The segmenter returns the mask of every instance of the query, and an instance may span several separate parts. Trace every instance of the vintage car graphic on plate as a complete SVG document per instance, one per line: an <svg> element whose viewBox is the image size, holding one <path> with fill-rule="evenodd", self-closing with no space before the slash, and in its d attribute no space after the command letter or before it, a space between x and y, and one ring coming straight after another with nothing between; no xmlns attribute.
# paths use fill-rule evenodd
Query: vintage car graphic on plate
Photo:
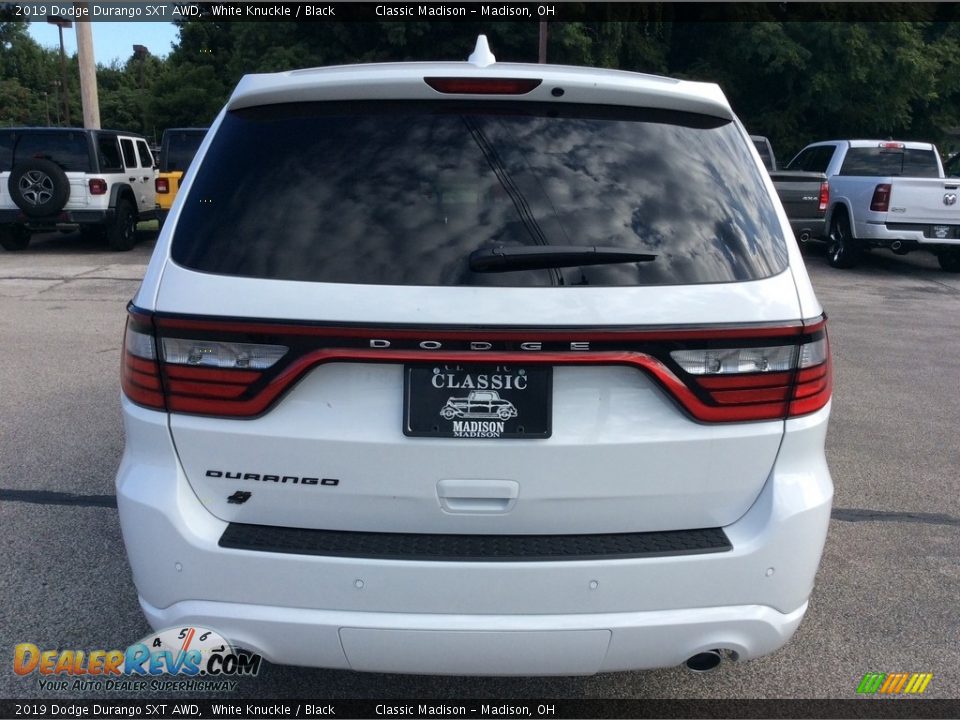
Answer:
<svg viewBox="0 0 960 720"><path fill-rule="evenodd" d="M440 411L440 415L447 420L458 418L483 419L497 419L506 420L517 416L518 412L513 403L500 397L497 391L471 391L467 397L451 397Z"/></svg>

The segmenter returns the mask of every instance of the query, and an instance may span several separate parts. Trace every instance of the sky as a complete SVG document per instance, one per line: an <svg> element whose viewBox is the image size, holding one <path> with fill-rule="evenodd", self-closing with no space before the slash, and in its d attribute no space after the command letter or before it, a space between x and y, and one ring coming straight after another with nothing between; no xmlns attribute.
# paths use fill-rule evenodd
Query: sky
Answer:
<svg viewBox="0 0 960 720"><path fill-rule="evenodd" d="M113 60L118 60L122 65L133 53L133 44L145 45L154 56L166 57L171 49L171 44L179 38L176 26L171 23L153 22L91 22L95 60L97 64L109 65ZM30 22L28 28L29 35L42 46L59 50L59 40L56 26L42 22ZM76 52L76 37L75 28L64 29L64 46L68 57Z"/></svg>

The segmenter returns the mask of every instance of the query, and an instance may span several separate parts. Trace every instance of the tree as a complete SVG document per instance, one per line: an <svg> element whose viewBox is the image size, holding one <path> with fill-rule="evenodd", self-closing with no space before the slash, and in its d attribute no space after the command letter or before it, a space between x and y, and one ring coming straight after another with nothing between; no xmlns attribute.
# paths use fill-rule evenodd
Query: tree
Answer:
<svg viewBox="0 0 960 720"><path fill-rule="evenodd" d="M60 95L60 73L58 52L42 48L28 35L25 21L0 21L0 75L4 86L0 110L0 123L9 124L46 125L48 109L52 122L56 119L58 112L57 99ZM76 107L79 111L79 80L77 74L70 75L70 69L68 64L68 78L71 99L77 101ZM71 114L75 108L71 102Z"/></svg>

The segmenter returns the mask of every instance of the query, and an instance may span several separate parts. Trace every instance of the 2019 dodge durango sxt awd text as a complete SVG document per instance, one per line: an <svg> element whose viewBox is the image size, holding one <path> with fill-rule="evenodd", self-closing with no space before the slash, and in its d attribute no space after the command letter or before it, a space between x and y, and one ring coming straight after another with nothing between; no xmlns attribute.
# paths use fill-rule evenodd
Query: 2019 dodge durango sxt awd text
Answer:
<svg viewBox="0 0 960 720"><path fill-rule="evenodd" d="M786 218L751 142L717 86L617 71L496 63L482 39L468 62L347 66L244 77L210 130L164 226L141 287L130 305L122 359L126 448L117 478L120 521L141 604L151 626L197 623L274 662L369 671L474 674L580 674L681 664L711 666L720 653L753 659L785 644L804 616L826 534L833 489L823 450L832 391L827 329ZM469 397L486 397L492 417L472 418L455 411Z"/></svg>

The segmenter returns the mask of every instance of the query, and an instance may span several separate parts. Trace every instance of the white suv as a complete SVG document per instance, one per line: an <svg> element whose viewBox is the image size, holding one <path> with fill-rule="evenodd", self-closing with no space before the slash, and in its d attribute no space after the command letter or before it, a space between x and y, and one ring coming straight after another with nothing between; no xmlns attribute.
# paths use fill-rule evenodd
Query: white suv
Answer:
<svg viewBox="0 0 960 720"><path fill-rule="evenodd" d="M203 624L274 662L369 671L468 674L579 674L682 664L705 670L727 657L754 658L783 646L804 616L827 531L833 489L823 450L832 390L826 326L784 213L752 144L717 86L609 70L495 63L482 39L469 62L348 66L244 77L214 123L174 204L129 315L123 354L123 404L127 441L117 480L121 525L142 607L152 627ZM440 410L475 391L493 391L516 412L472 420Z"/></svg>
<svg viewBox="0 0 960 720"><path fill-rule="evenodd" d="M10 252L28 247L32 233L79 228L84 237L104 237L113 250L130 250L136 242L136 222L157 217L154 158L143 136L109 130L22 127L0 129L0 245Z"/></svg>

